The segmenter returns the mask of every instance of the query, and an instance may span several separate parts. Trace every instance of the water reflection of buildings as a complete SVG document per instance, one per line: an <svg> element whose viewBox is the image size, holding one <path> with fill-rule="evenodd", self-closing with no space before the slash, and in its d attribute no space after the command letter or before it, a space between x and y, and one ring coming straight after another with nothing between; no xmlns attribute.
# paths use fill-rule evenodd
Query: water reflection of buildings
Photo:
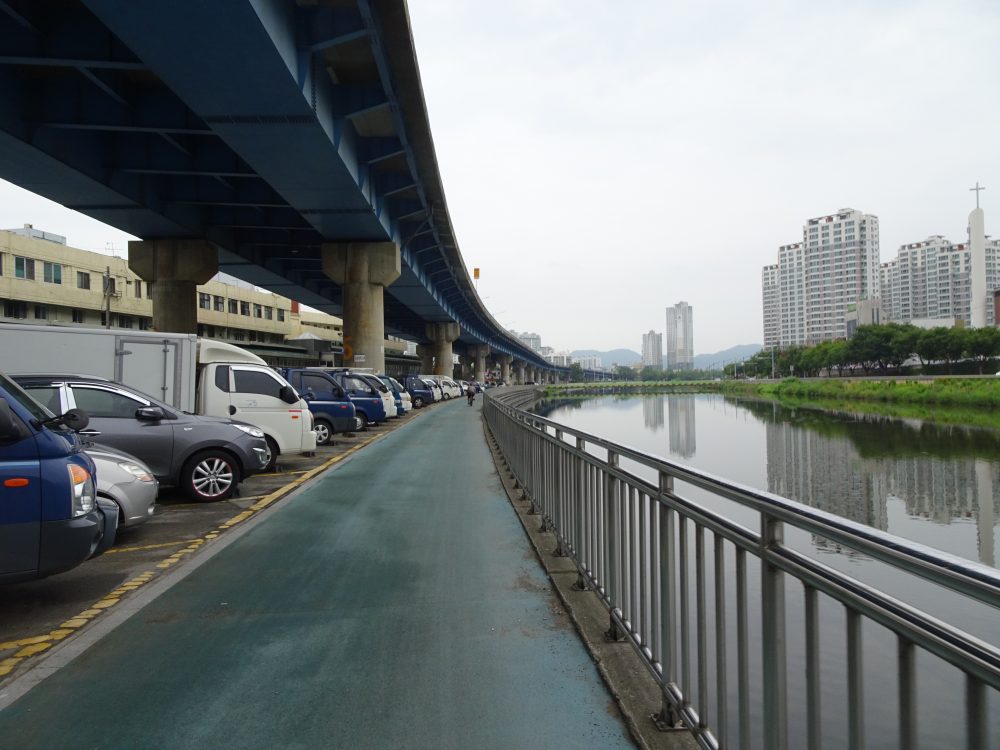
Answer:
<svg viewBox="0 0 1000 750"><path fill-rule="evenodd" d="M696 454L695 400L689 396L666 396L669 437L669 448L671 453L686 458L691 458ZM660 418L662 425L662 410Z"/></svg>
<svg viewBox="0 0 1000 750"><path fill-rule="evenodd" d="M655 432L662 428L664 421L664 409L663 396L643 396L642 403L644 426L650 431Z"/></svg>
<svg viewBox="0 0 1000 750"><path fill-rule="evenodd" d="M998 500L996 490L1000 485L1000 466L984 459L948 456L941 458L925 454L896 457L864 458L850 440L843 437L831 439L828 434L783 421L766 422L768 491L882 530L888 529L887 500L891 496L902 501L909 515L925 517L939 524L946 524L957 518L974 518L977 525L980 562L995 565L994 522ZM816 538L817 547L830 547L828 541Z"/></svg>

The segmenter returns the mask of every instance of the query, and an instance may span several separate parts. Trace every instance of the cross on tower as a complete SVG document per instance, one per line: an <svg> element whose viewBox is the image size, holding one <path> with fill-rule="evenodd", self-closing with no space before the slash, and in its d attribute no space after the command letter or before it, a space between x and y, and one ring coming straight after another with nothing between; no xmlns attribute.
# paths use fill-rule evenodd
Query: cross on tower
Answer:
<svg viewBox="0 0 1000 750"><path fill-rule="evenodd" d="M981 187L977 181L975 188L970 188L970 191L976 191L976 208L979 209L979 192L986 189L984 185Z"/></svg>

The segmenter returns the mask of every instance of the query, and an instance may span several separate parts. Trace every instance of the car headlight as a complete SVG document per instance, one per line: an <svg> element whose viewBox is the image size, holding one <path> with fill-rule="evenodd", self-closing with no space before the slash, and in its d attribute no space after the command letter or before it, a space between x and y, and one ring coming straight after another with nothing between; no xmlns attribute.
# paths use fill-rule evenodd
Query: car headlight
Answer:
<svg viewBox="0 0 1000 750"><path fill-rule="evenodd" d="M259 429L250 425L236 424L234 422L233 426L254 438L264 438L264 433Z"/></svg>
<svg viewBox="0 0 1000 750"><path fill-rule="evenodd" d="M125 471L134 476L140 481L148 483L151 483L155 481L154 477L144 468L134 463L124 462L119 462L118 466Z"/></svg>
<svg viewBox="0 0 1000 750"><path fill-rule="evenodd" d="M72 517L79 517L92 511L96 506L96 493L94 480L90 472L77 464L69 464L68 468L70 483L71 495Z"/></svg>

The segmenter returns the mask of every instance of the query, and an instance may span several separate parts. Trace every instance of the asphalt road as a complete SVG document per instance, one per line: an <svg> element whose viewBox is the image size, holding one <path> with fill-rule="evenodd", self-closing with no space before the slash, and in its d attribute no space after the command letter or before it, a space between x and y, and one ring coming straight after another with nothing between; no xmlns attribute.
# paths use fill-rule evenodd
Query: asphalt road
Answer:
<svg viewBox="0 0 1000 750"><path fill-rule="evenodd" d="M500 484L483 439L479 410L457 402L440 406L314 478L175 585L0 714L0 734L6 746L24 748L327 748L609 748L633 746L614 704L532 552ZM197 550L176 565L198 564Z"/></svg>

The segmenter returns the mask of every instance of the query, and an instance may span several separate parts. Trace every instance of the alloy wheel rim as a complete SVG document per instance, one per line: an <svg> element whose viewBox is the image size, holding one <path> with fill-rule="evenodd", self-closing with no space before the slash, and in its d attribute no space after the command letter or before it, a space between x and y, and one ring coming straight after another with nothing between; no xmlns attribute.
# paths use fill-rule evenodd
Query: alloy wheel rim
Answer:
<svg viewBox="0 0 1000 750"><path fill-rule="evenodd" d="M194 470L192 481L195 490L200 495L206 497L216 497L226 492L233 485L233 473L229 463L219 458L208 458L198 463Z"/></svg>
<svg viewBox="0 0 1000 750"><path fill-rule="evenodd" d="M322 443L326 443L330 436L330 432L326 425L321 423L317 423L314 428L316 433L317 442Z"/></svg>

